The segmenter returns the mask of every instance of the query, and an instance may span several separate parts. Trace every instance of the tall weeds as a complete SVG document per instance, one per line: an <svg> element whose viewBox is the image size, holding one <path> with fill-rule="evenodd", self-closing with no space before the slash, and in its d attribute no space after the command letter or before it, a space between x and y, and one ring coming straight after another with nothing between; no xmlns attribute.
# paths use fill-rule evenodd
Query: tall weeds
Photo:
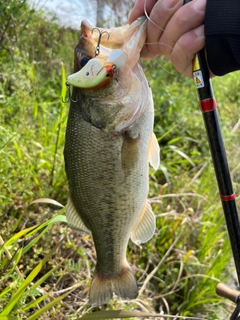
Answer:
<svg viewBox="0 0 240 320"><path fill-rule="evenodd" d="M78 32L58 26L54 17L49 22L42 13L30 9L26 1L3 1L0 5L1 28L0 33L0 155L1 159L0 166L0 319L77 319L83 315L87 320L94 317L87 303L88 290L96 259L91 237L78 234L68 228L65 223L64 208L57 212L52 204L29 204L37 198L51 198L66 205L68 193L62 154L68 106L61 101L66 97L65 78L72 71L73 59L73 50L78 38ZM150 242L139 247L129 242L128 257L138 278L140 293L138 299L131 301L112 300L104 313L95 313L100 317L135 317L137 312L167 314L205 319L227 319L231 305L214 295L217 282L232 279L231 252L201 114L199 110L194 85L191 80L176 74L169 64L160 58L142 63L152 89L155 103L155 131L161 147L161 168L155 173L150 170L150 200L157 218L157 233ZM239 75L235 73L222 79L214 79L214 85L222 120L222 125L234 181L235 191L239 191L239 123L238 119L239 101Z"/></svg>

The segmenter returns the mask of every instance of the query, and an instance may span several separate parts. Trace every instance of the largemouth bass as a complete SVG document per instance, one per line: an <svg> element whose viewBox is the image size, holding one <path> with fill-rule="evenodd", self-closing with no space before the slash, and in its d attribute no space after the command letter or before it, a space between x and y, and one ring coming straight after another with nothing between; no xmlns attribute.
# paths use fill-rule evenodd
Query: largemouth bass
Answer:
<svg viewBox="0 0 240 320"><path fill-rule="evenodd" d="M96 270L91 284L89 302L95 306L105 304L112 298L114 293L124 299L135 299L138 294L137 284L133 272L126 259L126 251L129 238L135 243L139 244L147 241L152 237L155 231L155 218L147 198L148 192L148 181L149 161L156 170L159 165L159 146L153 131L154 111L151 90L139 62L140 51L145 42L147 20L142 16L131 25L118 28L104 29L92 28L88 22L83 21L81 25L81 35L75 50L74 74L68 77L67 84L73 86L66 136L64 155L70 194L67 206L67 219L69 226L86 233L91 233L94 241L97 257Z"/></svg>

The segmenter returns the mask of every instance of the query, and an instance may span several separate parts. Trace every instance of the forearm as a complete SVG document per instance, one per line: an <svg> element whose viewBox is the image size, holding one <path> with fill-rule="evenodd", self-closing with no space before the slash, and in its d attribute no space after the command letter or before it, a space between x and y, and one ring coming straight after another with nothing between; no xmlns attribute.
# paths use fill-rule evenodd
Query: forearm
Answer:
<svg viewBox="0 0 240 320"><path fill-rule="evenodd" d="M240 69L240 0L208 0L207 2L205 18L205 26L206 48L208 64L214 75L223 75L230 72L235 71Z"/></svg>

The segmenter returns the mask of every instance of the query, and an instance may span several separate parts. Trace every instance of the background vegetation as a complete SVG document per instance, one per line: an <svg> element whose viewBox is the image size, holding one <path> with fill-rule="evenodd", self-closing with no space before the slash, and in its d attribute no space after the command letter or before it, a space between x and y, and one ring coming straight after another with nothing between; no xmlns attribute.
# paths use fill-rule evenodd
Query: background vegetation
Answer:
<svg viewBox="0 0 240 320"><path fill-rule="evenodd" d="M68 108L60 99L65 96L65 74L72 73L73 59L73 50L79 35L78 31L60 27L54 17L46 19L44 13L30 8L26 1L4 0L0 4L0 175L0 319L76 319L93 310L87 305L87 296L96 258L91 237L79 235L65 225L64 209L49 205L29 204L37 198L51 198L65 205L68 197L68 191L62 156ZM162 312L173 315L194 316L203 319L226 319L233 307L215 295L216 283L229 280L233 286L234 270L231 258L231 253L202 118L193 81L177 74L164 59L143 62L143 68L152 87L155 105L155 131L161 147L161 168L156 172L150 170L150 200L157 218L157 233L152 240L140 247L129 242L128 258L132 265L140 286L139 299L132 301L121 301L116 298L107 306L107 310L123 309L157 313ZM236 194L239 190L239 87L240 77L238 72L213 81L221 117L224 136Z"/></svg>

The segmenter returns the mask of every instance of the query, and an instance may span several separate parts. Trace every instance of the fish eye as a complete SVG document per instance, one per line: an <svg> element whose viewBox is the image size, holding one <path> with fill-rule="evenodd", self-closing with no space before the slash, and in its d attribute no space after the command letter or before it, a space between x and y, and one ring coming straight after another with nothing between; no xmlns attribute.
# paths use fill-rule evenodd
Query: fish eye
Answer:
<svg viewBox="0 0 240 320"><path fill-rule="evenodd" d="M80 62L82 68L83 67L88 63L88 62L91 58L87 56L86 56L82 58Z"/></svg>

